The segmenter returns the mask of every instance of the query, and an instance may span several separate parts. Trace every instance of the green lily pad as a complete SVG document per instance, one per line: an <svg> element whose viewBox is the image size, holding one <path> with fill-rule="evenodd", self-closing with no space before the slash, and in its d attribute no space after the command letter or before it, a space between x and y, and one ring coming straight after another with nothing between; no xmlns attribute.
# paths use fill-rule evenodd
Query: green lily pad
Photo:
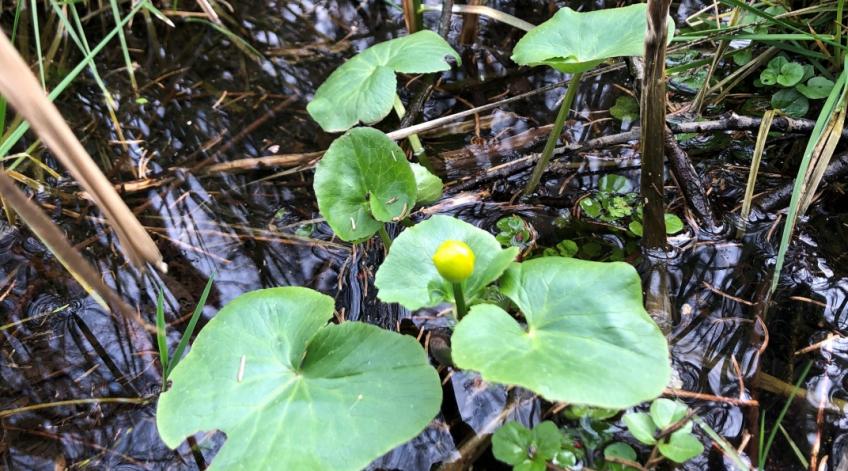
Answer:
<svg viewBox="0 0 848 471"><path fill-rule="evenodd" d="M647 13L646 4L636 4L627 7L611 8L587 12L577 12L567 7L562 8L550 19L529 31L516 45L513 50L512 60L521 65L547 65L565 73L583 72L594 67L604 60L615 57L643 55ZM668 22L669 41L674 34L674 21L669 17Z"/></svg>
<svg viewBox="0 0 848 471"><path fill-rule="evenodd" d="M366 49L337 68L316 91L313 100L306 106L309 113L326 132L342 132L361 122L368 124L379 122L391 112L396 93L397 81L395 73L431 73L450 69L450 65L444 58L451 55L459 64L461 56L442 38L432 31L424 30L407 36L383 42Z"/></svg>
<svg viewBox="0 0 848 471"><path fill-rule="evenodd" d="M611 408L626 408L658 396L666 385L670 375L669 351L665 338L643 308L640 278L633 267L625 263L603 263L556 257L545 257L512 265L500 281L501 291L517 304L527 322L526 329L499 307L483 304L472 307L470 313L459 322L452 337L452 357L458 367L478 371L486 381L525 387L549 400Z"/></svg>
<svg viewBox="0 0 848 471"><path fill-rule="evenodd" d="M441 179L432 173L423 166L416 163L409 163L414 173L417 189L417 203L433 203L441 198L443 190L443 183Z"/></svg>
<svg viewBox="0 0 848 471"><path fill-rule="evenodd" d="M396 446L416 436L438 413L442 394L438 376L415 339L359 322L326 325L333 314L334 299L304 287L285 287L259 290L240 296L223 308L202 330L186 358L172 371L172 388L160 396L156 419L160 436L169 447L176 448L184 438L198 432L219 429L228 437L209 469L277 469L358 470Z"/></svg>
<svg viewBox="0 0 848 471"><path fill-rule="evenodd" d="M344 240L356 242L372 237L385 222L398 221L407 216L415 204L417 191L415 176L401 149L382 132L372 128L355 128L334 141L317 165L313 184L320 212L337 235Z"/></svg>
<svg viewBox="0 0 848 471"><path fill-rule="evenodd" d="M466 301L472 303L486 286L498 279L517 256L519 250L514 247L504 249L492 234L455 218L442 215L436 215L404 231L393 241L388 255L376 274L375 285L378 289L378 298L385 302L396 302L411 310L435 306L442 303L454 301L452 284L439 274L432 260L433 255L441 243L447 240L465 241L475 254L475 265L471 276L462 283Z"/></svg>

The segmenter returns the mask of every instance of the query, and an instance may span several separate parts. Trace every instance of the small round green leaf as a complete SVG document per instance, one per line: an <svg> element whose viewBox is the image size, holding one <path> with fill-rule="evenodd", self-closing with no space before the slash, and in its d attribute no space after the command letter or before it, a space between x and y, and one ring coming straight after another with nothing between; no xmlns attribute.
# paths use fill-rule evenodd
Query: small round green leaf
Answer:
<svg viewBox="0 0 848 471"><path fill-rule="evenodd" d="M656 443L655 434L659 431L648 413L640 412L632 412L624 415L622 419L631 434L635 438L640 442L647 445L653 445Z"/></svg>
<svg viewBox="0 0 848 471"><path fill-rule="evenodd" d="M474 306L469 314L459 322L452 337L452 355L457 367L479 371L485 381L523 386L550 400L612 408L626 408L658 396L668 381L670 374L669 350L665 338L643 308L640 278L633 267L625 263L602 263L558 257L543 257L511 266L500 281L501 291L517 304L527 321L526 329L499 307L485 304Z"/></svg>
<svg viewBox="0 0 848 471"><path fill-rule="evenodd" d="M685 417L688 410L686 405L670 399L661 398L654 401L650 407L650 414L653 421L656 426L661 429L665 429Z"/></svg>
<svg viewBox="0 0 848 471"><path fill-rule="evenodd" d="M475 254L475 265L471 276L463 282L464 297L470 304L486 286L498 279L518 254L518 249L514 247L503 249L494 236L487 232L453 217L438 215L403 231L393 242L388 255L376 273L375 284L378 289L378 297L385 302L396 302L411 310L435 306L444 302L453 302L453 286L439 274L431 257L445 240L455 240L465 242Z"/></svg>
<svg viewBox="0 0 848 471"><path fill-rule="evenodd" d="M788 116L794 118L801 118L807 114L809 107L809 102L806 97L793 88L788 88L777 91L772 97L771 101L772 107L778 109Z"/></svg>
<svg viewBox="0 0 848 471"><path fill-rule="evenodd" d="M511 465L517 465L522 462L530 459L529 454L529 449L533 440L533 432L519 423L511 420L495 431L492 437L492 451L496 459Z"/></svg>
<svg viewBox="0 0 848 471"><path fill-rule="evenodd" d="M317 165L313 184L320 212L337 235L344 240L356 242L372 237L385 222L397 221L407 216L415 204L417 189L413 171L400 148L382 132L372 128L355 128L334 141Z"/></svg>
<svg viewBox="0 0 848 471"><path fill-rule="evenodd" d="M443 38L428 29L407 36L383 42L366 49L346 62L332 73L317 90L312 101L307 105L307 110L326 132L342 132L360 123L372 124L380 121L391 112L396 92L396 72L421 74L448 70L451 66L444 58L451 55L458 63L461 57Z"/></svg>
<svg viewBox="0 0 848 471"><path fill-rule="evenodd" d="M615 57L643 55L647 13L646 4L637 4L625 7L611 8L586 12L577 12L567 7L562 8L550 19L529 31L516 45L513 51L512 60L521 65L547 65L566 73L582 72L592 68L604 60ZM674 21L670 17L668 21L669 41L674 34Z"/></svg>
<svg viewBox="0 0 848 471"><path fill-rule="evenodd" d="M664 216L665 225L665 229L667 234L674 234L679 232L683 230L684 226L683 221L679 217L674 214L670 213L665 213Z"/></svg>
<svg viewBox="0 0 848 471"><path fill-rule="evenodd" d="M416 163L410 163L415 178L417 189L417 194L416 201L418 204L425 203L433 203L441 198L443 190L443 183L441 179L432 173L423 166Z"/></svg>
<svg viewBox="0 0 848 471"><path fill-rule="evenodd" d="M834 82L826 78L820 76L816 76L809 79L806 84L800 84L796 85L796 90L809 99L820 99L827 98L834 86Z"/></svg>
<svg viewBox="0 0 848 471"><path fill-rule="evenodd" d="M658 447L663 456L677 463L682 463L703 453L704 448L702 443L691 433L681 430L672 433L668 439L659 443Z"/></svg>
<svg viewBox="0 0 848 471"><path fill-rule="evenodd" d="M634 449L627 444L622 442L614 442L606 447L604 450L604 456L606 459L613 458L618 458L636 462L637 460L637 455ZM618 463L608 462L606 468L609 471L636 471L636 468Z"/></svg>
<svg viewBox="0 0 848 471"><path fill-rule="evenodd" d="M795 85L800 82L804 75L804 68L802 65L795 62L788 62L781 67L780 72L777 76L777 83L785 87L790 87Z"/></svg>
<svg viewBox="0 0 848 471"><path fill-rule="evenodd" d="M639 119L639 103L635 98L629 95L622 95L617 98L613 107L609 108L610 115L622 122L632 122Z"/></svg>
<svg viewBox="0 0 848 471"><path fill-rule="evenodd" d="M326 325L333 313L334 299L306 288L284 287L249 292L228 303L202 330L188 354L172 372L172 388L160 396L156 419L160 436L169 447L176 448L184 438L198 432L219 429L228 436L209 469L273 469L356 470L418 434L438 413L442 394L438 376L415 339L359 322Z"/></svg>

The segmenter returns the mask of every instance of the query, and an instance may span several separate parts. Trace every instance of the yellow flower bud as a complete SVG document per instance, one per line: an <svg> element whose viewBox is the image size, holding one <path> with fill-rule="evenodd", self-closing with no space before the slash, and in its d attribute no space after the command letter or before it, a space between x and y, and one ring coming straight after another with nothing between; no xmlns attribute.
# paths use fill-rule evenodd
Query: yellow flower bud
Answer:
<svg viewBox="0 0 848 471"><path fill-rule="evenodd" d="M460 283L469 277L472 273L474 269L475 257L473 252L469 246L464 242L455 240L445 240L438 248L432 258L433 261L440 275L452 283Z"/></svg>

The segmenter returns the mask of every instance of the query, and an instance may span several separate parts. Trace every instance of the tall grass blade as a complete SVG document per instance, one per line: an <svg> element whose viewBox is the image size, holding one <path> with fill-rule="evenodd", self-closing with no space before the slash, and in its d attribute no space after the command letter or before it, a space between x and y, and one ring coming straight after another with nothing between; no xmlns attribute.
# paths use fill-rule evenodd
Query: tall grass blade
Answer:
<svg viewBox="0 0 848 471"><path fill-rule="evenodd" d="M698 415L694 415L692 419L719 447L725 455L731 459L736 467L740 470L750 470L751 468L730 443L716 432L702 419Z"/></svg>
<svg viewBox="0 0 848 471"><path fill-rule="evenodd" d="M57 86L52 89L48 95L49 100L55 100L70 84L106 46L117 33L117 28L113 28L90 53L85 56L60 82ZM29 128L29 123L23 122L15 128L13 132L0 145L0 157L6 156L9 152ZM122 20L121 26L129 22L133 15L141 9L148 1L144 0L135 5L128 16ZM6 73L4 70L0 70L0 74Z"/></svg>
<svg viewBox="0 0 848 471"><path fill-rule="evenodd" d="M805 188L805 182L811 184L813 178L809 174L811 161L829 160L831 156L826 156L825 152L830 152L832 157L832 145L829 141L837 128L841 134L841 124L837 126L839 121L844 122L844 109L840 112L840 107L844 107L848 69L844 67L837 80L818 117L809 141L805 150L795 181L785 226L783 230L771 286L771 293L776 289L785 260L786 255L798 218L802 213L800 209L806 193L815 193L816 188ZM837 115L843 114L841 118ZM818 151L819 155L814 156Z"/></svg>
<svg viewBox="0 0 848 471"><path fill-rule="evenodd" d="M741 213L741 220L743 224L747 222L750 213L755 185L764 149L776 110L767 110L764 114L760 125L746 187Z"/></svg>
<svg viewBox="0 0 848 471"><path fill-rule="evenodd" d="M166 269L158 249L150 236L119 196L110 182L103 174L78 140L55 106L46 96L26 64L5 36L0 33L0 92L24 119L28 121L41 139L79 184L87 191L113 227L129 260L141 268L146 261L161 269Z"/></svg>
<svg viewBox="0 0 848 471"><path fill-rule="evenodd" d="M119 8L116 0L110 0L112 13L117 26L119 39L123 56L133 91L137 92L138 88L134 72L134 67L130 58L126 39L121 22L121 17Z"/></svg>
<svg viewBox="0 0 848 471"><path fill-rule="evenodd" d="M778 424L778 429L782 434L789 444L793 452L804 470L809 468L809 462L803 454L797 445L782 425Z"/></svg>
<svg viewBox="0 0 848 471"><path fill-rule="evenodd" d="M163 289L159 288L157 296L156 313L156 330L157 344L163 373L169 371L169 357L166 333L167 326L165 322L164 311L164 293Z"/></svg>
<svg viewBox="0 0 848 471"><path fill-rule="evenodd" d="M765 448L760 448L760 454L758 462L760 471L764 469L764 463L768 456L779 426L785 417L787 412L799 390L801 385L806 378L810 370L813 363L812 361L808 361L796 383L779 414L775 424L772 428L766 441Z"/></svg>
<svg viewBox="0 0 848 471"><path fill-rule="evenodd" d="M37 0L31 0L30 5L36 49L40 80L42 89L47 90L46 83L43 56L41 44L40 29L37 7Z"/></svg>
<svg viewBox="0 0 848 471"><path fill-rule="evenodd" d="M164 377L167 378L182 358L183 353L191 338L195 329L197 323L205 305L215 277L214 272L210 277L192 314L187 327L180 340L169 363L169 367L166 371Z"/></svg>

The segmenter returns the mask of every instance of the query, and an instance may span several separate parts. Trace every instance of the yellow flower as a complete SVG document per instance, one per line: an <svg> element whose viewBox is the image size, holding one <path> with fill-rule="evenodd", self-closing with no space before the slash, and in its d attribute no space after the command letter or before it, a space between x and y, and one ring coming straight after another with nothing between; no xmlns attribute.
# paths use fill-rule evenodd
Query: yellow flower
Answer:
<svg viewBox="0 0 848 471"><path fill-rule="evenodd" d="M440 275L452 283L460 283L471 275L474 269L475 257L473 252L469 246L464 242L455 240L447 240L438 247L432 259Z"/></svg>

